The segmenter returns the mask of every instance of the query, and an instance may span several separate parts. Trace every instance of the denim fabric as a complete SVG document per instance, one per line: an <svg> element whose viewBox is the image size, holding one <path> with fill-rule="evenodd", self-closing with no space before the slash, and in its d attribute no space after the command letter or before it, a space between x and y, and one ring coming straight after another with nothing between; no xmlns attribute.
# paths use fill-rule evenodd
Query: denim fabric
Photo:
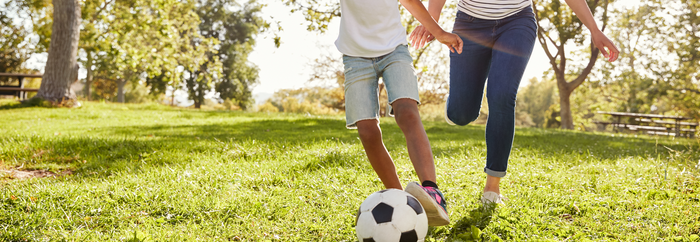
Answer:
<svg viewBox="0 0 700 242"><path fill-rule="evenodd" d="M386 55L372 58L356 57L344 55L343 60L345 71L345 81L344 85L345 93L346 128L355 129L357 121L379 118L379 95L378 82L380 77L382 78L386 88L389 104L392 104L395 100L403 98L409 98L414 100L419 103L419 95L416 76L413 68L412 61L407 45L398 45L394 51Z"/></svg>
<svg viewBox="0 0 700 242"><path fill-rule="evenodd" d="M514 136L516 95L522 77L535 43L537 27L532 8L528 7L518 13L500 20L485 20L473 17L463 12L459 11L452 31L461 37L464 43L462 54L450 53L450 87L446 110L446 116L448 120L458 125L466 125L475 120L479 115L485 85L489 109L489 114L486 129L487 161L484 171L491 176L500 177L505 176Z"/></svg>

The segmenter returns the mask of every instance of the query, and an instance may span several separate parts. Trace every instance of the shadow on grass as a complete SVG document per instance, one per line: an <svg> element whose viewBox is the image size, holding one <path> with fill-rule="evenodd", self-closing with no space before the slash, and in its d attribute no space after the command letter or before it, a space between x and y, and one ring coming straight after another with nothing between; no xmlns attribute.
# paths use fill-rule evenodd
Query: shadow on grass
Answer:
<svg viewBox="0 0 700 242"><path fill-rule="evenodd" d="M137 170L145 164L149 166L170 163L189 162L194 154L222 153L222 146L234 146L238 143L255 142L256 146L269 146L277 152L283 152L290 147L305 148L320 143L334 142L340 146L359 145L356 131L345 129L345 121L336 119L292 117L283 119L258 119L244 120L227 123L177 125L138 125L97 128L83 136L52 138L27 138L32 150L11 152L0 156L0 160L15 160L31 164L48 163L76 168L77 173L90 173L94 171ZM606 159L614 160L625 156L649 156L652 151L659 150L662 157L668 156L666 150L650 138L611 137L607 134L586 133L538 129L517 129L513 152L528 152L520 155L536 154L540 157L560 159L581 156L580 162L600 162ZM464 149L476 147L485 151L483 126L456 127L427 122L426 128L436 156L455 157ZM354 166L365 161L364 152L342 150L316 154L316 158L303 165L290 168L299 171L315 171L329 167ZM386 122L382 127L386 145L390 152L405 150L405 138L396 124ZM271 159L270 154L258 152L238 152L235 158L254 159ZM662 139L662 144L674 150L688 150L687 143L677 143ZM232 116L226 113L210 112L203 114L208 117ZM689 155L692 160L700 160L700 153L690 151ZM51 151L44 158L36 153L42 150ZM12 138L0 138L0 143L12 143ZM202 116L196 113L183 113L183 115ZM81 160L90 160L82 165Z"/></svg>
<svg viewBox="0 0 700 242"><path fill-rule="evenodd" d="M481 231L489 225L496 211L496 204L489 204L485 205L480 203L478 207L468 212L467 215L454 222L451 228L445 227L431 227L429 233L432 236L440 235L448 238L446 241L482 241L481 235ZM487 237L485 241L489 241Z"/></svg>
<svg viewBox="0 0 700 242"><path fill-rule="evenodd" d="M692 140L647 136L633 137L607 133L591 133L548 129L528 128L517 128L515 135L511 157L515 155L528 156L533 156L537 158L551 158L558 160L571 159L576 158L575 162L581 163L611 161L626 157L638 156L643 157L669 157L671 153L683 152L687 159L697 161L700 157L700 152L697 152L699 144ZM461 150L479 147L486 153L485 134L483 126L468 126L464 127L448 126L434 126L426 129L430 140L433 145L432 149L435 156L452 157Z"/></svg>
<svg viewBox="0 0 700 242"><path fill-rule="evenodd" d="M481 231L489 225L495 212L496 206L495 204L482 204L476 208L470 211L467 216L463 217L455 223L455 224L452 228L450 237L454 240L455 239L466 239L481 240Z"/></svg>

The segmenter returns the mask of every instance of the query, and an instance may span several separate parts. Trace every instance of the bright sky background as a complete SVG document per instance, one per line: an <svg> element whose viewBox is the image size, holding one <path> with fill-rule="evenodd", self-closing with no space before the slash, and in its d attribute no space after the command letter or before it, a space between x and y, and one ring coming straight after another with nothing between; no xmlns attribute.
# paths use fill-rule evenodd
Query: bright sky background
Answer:
<svg viewBox="0 0 700 242"><path fill-rule="evenodd" d="M260 0L261 3L267 4L262 14L270 22L280 22L283 30L280 34L282 43L279 49L273 45L273 33L264 33L258 36L257 44L249 59L260 68L260 83L253 90L254 95L266 96L280 89L299 88L305 86L311 74L311 64L314 59L324 54L341 55L333 45L339 31L339 19L334 20L329 26L328 31L324 34L317 34L306 30L306 23L301 13L290 13L290 9L278 0ZM550 66L547 58L539 43L536 43L529 63L524 75L522 85L526 85L528 79L541 76ZM46 53L33 55L27 66L42 69L46 62ZM615 3L625 6L635 5L639 1L629 0L619 0ZM84 78L85 70L81 70L81 78ZM444 52L449 50L443 46ZM255 100L259 102L264 100Z"/></svg>

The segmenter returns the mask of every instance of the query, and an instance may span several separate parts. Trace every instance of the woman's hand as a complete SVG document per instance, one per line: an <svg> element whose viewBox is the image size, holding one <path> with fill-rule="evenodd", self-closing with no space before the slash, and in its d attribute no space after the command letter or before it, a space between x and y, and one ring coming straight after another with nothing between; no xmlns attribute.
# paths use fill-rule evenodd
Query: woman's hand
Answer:
<svg viewBox="0 0 700 242"><path fill-rule="evenodd" d="M456 52L461 55L463 47L463 41L458 35L443 31L438 35L434 37L443 44L445 44L452 53Z"/></svg>
<svg viewBox="0 0 700 242"><path fill-rule="evenodd" d="M417 49L421 48L427 43L435 39L435 37L421 25L420 25L414 29L411 33L409 37L412 46Z"/></svg>
<svg viewBox="0 0 700 242"><path fill-rule="evenodd" d="M619 50L611 40L601 31L596 29L596 31L591 31L592 36L592 40L595 46L600 50L603 55L609 62L613 62L617 59L619 54Z"/></svg>

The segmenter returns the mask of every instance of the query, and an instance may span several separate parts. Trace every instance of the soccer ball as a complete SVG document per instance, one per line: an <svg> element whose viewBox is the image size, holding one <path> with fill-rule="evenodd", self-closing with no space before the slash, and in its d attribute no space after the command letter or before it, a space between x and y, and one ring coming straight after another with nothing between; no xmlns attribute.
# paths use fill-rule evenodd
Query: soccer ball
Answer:
<svg viewBox="0 0 700 242"><path fill-rule="evenodd" d="M404 191L396 189L387 189L372 194L362 203L359 209L356 220L356 231L359 241L364 242L409 242L424 241L428 228L428 224L427 217L421 204L415 197Z"/></svg>

